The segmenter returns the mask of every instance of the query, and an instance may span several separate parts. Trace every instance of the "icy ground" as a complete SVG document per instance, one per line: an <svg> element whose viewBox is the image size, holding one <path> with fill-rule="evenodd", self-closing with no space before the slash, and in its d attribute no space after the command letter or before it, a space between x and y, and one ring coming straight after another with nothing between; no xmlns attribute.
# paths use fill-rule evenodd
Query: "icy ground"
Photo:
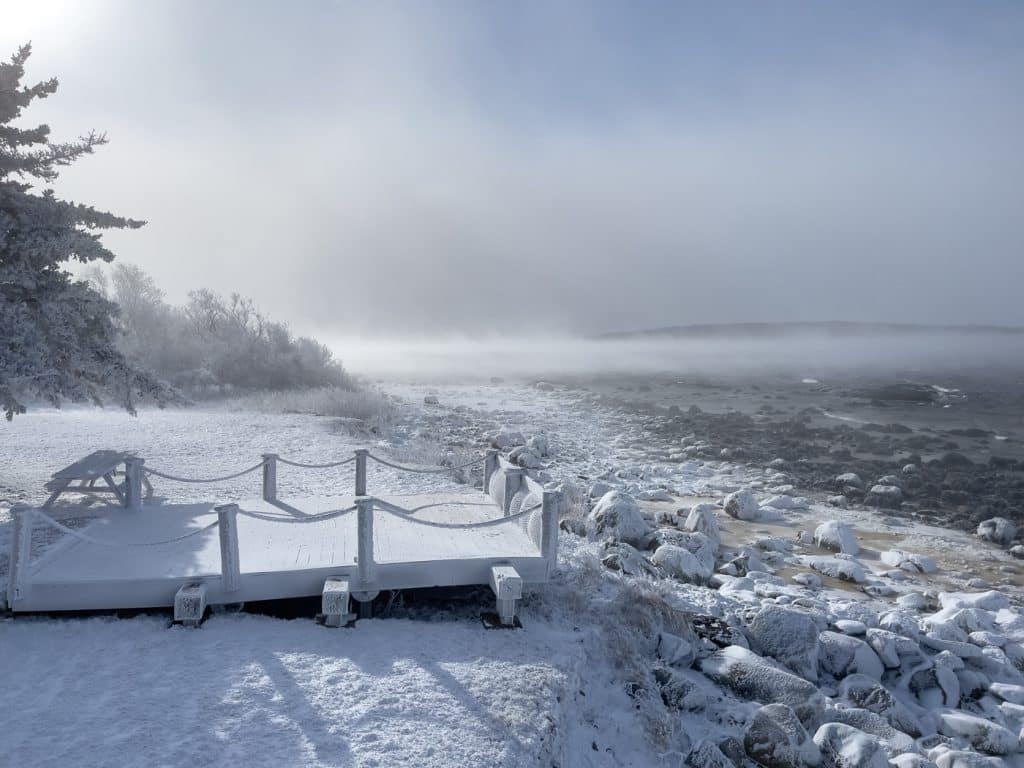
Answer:
<svg viewBox="0 0 1024 768"><path fill-rule="evenodd" d="M527 595L522 611L524 631L485 633L470 612L370 620L349 631L325 631L308 621L218 613L198 633L166 628L163 619L20 619L0 622L0 643L15 684L0 689L0 707L17 715L3 735L25 764L68 765L65 749L77 744L78 765L106 764L114 752L124 764L232 763L287 765L580 765L798 766L983 768L1022 765L1020 737L1024 719L1024 597L1019 560L976 537L888 515L873 508L832 506L789 487L784 466L754 466L692 458L683 447L658 447L633 416L582 390L501 384L489 386L390 386L409 406L387 435L350 434L331 420L308 416L147 411L139 419L92 411L45 412L7 425L0 453L0 499L36 501L48 472L98 447L135 448L154 467L184 474L212 475L243 467L265 450L312 462L368 444L397 457L429 462L449 453L469 456L492 441L566 495L558 574L552 583ZM397 476L378 469L369 482L396 492L432 489L452 479ZM282 475L281 486L305 493L326 492L332 475ZM255 479L241 478L220 490L225 500L251 494ZM201 498L207 491L186 487L177 498ZM0 552L8 533L0 508Z"/></svg>

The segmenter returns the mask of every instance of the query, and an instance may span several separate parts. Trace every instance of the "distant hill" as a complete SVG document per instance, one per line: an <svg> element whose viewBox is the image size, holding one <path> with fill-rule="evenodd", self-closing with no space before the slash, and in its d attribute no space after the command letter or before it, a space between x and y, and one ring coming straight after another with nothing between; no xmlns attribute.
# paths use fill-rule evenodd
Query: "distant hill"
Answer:
<svg viewBox="0 0 1024 768"><path fill-rule="evenodd" d="M594 338L611 340L657 338L701 339L708 338L775 338L803 334L839 336L861 336L911 334L929 335L954 333L959 334L1021 336L1024 332L1023 327L970 324L930 325L926 324L837 321L821 321L817 322L781 322L693 324L632 331L623 331L600 334Z"/></svg>

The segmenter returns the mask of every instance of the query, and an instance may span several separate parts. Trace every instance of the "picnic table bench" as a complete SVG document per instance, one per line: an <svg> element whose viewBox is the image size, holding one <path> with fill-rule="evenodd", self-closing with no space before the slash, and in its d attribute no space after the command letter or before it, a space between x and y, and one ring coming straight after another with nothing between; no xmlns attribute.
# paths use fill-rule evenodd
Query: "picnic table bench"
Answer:
<svg viewBox="0 0 1024 768"><path fill-rule="evenodd" d="M124 504L124 489L115 481L115 475L124 473L119 468L128 460L134 457L134 453L108 450L96 451L53 474L51 479L44 487L52 493L42 507L49 507L65 492L73 492L101 498L105 495L112 495L119 503ZM147 479L143 476L143 483L151 493L151 488ZM102 480L105 485L96 484Z"/></svg>

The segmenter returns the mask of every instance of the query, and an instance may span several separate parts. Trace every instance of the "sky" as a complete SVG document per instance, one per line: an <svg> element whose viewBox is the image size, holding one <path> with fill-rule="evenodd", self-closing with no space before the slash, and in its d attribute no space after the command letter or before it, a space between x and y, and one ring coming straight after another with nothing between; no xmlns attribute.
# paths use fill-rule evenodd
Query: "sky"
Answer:
<svg viewBox="0 0 1024 768"><path fill-rule="evenodd" d="M119 258L147 269L175 302L197 287L249 295L270 315L319 336L590 333L694 323L841 319L911 322L1024 324L1024 45L1024 3L600 2L160 2L0 0L0 56L32 40L28 79L60 78L59 93L27 110L23 123L48 122L56 139L105 130L111 143L64 172L56 190L69 198L149 221L144 229L105 236Z"/></svg>

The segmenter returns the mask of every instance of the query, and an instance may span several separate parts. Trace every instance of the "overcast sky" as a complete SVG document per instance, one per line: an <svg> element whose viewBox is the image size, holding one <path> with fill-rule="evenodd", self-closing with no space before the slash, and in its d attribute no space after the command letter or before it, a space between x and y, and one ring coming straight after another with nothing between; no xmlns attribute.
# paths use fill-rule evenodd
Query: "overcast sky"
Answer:
<svg viewBox="0 0 1024 768"><path fill-rule="evenodd" d="M175 301L197 286L243 293L299 330L334 335L372 328L387 333L557 329L590 332L695 322L838 319L1024 324L1024 3L628 3L64 2L0 0L0 41L5 54L31 38L30 79L59 76L60 91L27 113L27 122L49 121L56 137L68 138L94 128L107 131L112 144L66 171L57 189L71 198L150 221L144 230L107 236L119 257L149 270Z"/></svg>

